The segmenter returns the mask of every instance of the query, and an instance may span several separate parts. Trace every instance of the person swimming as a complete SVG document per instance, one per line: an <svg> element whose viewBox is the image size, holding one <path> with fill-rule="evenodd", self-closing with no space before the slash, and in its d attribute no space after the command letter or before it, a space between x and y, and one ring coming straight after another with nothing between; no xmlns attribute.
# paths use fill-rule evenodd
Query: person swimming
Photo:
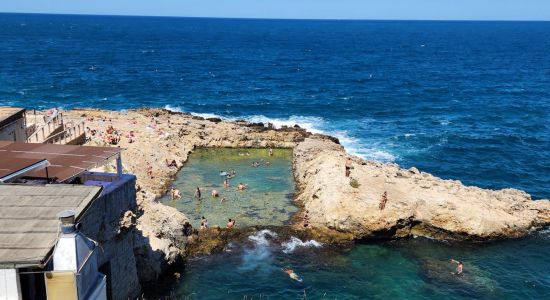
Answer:
<svg viewBox="0 0 550 300"><path fill-rule="evenodd" d="M181 197L181 195L179 190L173 187L171 189L171 199L173 200L182 198Z"/></svg>
<svg viewBox="0 0 550 300"><path fill-rule="evenodd" d="M453 263L457 263L456 272L451 272L452 274L457 275L462 275L463 273L463 263L460 261L456 261L458 260L451 259L452 264Z"/></svg>
<svg viewBox="0 0 550 300"><path fill-rule="evenodd" d="M301 277L295 273L292 269L288 268L284 268L282 269L290 278L299 282L301 282L303 281Z"/></svg>
<svg viewBox="0 0 550 300"><path fill-rule="evenodd" d="M219 197L219 192L218 191L214 189L213 191L212 189L212 194L211 192L212 197Z"/></svg>
<svg viewBox="0 0 550 300"><path fill-rule="evenodd" d="M237 186L238 190L243 191L246 189L246 185L242 184L244 183L239 183Z"/></svg>
<svg viewBox="0 0 550 300"><path fill-rule="evenodd" d="M201 218L200 229L207 229L208 227L208 221L203 215Z"/></svg>
<svg viewBox="0 0 550 300"><path fill-rule="evenodd" d="M236 220L235 222L235 220L230 218L226 226L228 230L229 229L230 229L234 227L235 225Z"/></svg>
<svg viewBox="0 0 550 300"><path fill-rule="evenodd" d="M194 194L194 198L198 200L202 199L201 198L201 191L199 187L197 187L195 192Z"/></svg>

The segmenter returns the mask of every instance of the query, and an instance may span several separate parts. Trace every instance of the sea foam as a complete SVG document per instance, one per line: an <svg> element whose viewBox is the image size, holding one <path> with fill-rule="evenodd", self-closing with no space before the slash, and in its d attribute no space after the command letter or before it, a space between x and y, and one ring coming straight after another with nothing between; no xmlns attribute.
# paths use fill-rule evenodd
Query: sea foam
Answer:
<svg viewBox="0 0 550 300"><path fill-rule="evenodd" d="M318 242L314 240L303 241L296 237L292 236L289 241L285 242L284 241L281 245L283 248L282 252L286 254L292 253L293 252L298 248L308 248L312 247L314 248L318 248L322 247L322 243Z"/></svg>
<svg viewBox="0 0 550 300"><path fill-rule="evenodd" d="M378 147L368 147L362 146L366 143L359 139L351 136L347 130L335 130L330 128L330 125L324 118L315 116L306 116L292 115L286 118L273 118L262 115L256 115L237 117L227 117L215 114L207 113L202 113L188 112L193 115L206 118L218 118L229 121L234 121L241 119L253 123L263 123L267 126L268 122L276 128L280 128L284 126L291 127L297 125L312 133L320 134L324 134L336 137L344 147L348 153L366 159L387 162L392 162L398 158L391 153ZM167 105L163 108L175 112L187 112L179 106Z"/></svg>

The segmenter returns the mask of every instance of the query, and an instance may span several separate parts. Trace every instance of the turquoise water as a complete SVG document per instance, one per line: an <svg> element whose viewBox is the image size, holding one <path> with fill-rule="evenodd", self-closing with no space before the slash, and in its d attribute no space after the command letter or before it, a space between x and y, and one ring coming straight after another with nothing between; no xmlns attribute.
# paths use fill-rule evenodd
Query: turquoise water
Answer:
<svg viewBox="0 0 550 300"><path fill-rule="evenodd" d="M189 262L181 280L173 292L180 299L304 299L304 291L308 299L550 299L550 275L547 267L548 253L536 250L550 247L549 233L541 233L525 239L484 245L449 244L419 238L415 239L372 244L361 244L350 248L336 249L325 246L300 246L300 242L291 243L296 248L283 244L289 240L281 240L265 233L258 233L246 240L228 247L224 253L194 259ZM458 277L452 274L455 266L450 261L450 257L464 261L464 275ZM281 271L283 267L291 267L303 280L302 284L293 280Z"/></svg>
<svg viewBox="0 0 550 300"><path fill-rule="evenodd" d="M162 200L165 204L175 207L186 214L191 220L193 226L199 228L201 216L205 216L208 220L211 227L217 225L225 227L229 218L237 220L236 226L240 227L256 225L282 225L287 223L291 215L298 210L292 203L292 199L294 191L294 182L292 172L292 149L274 149L273 156L269 156L267 149L217 149L198 149L191 154L184 167L177 176L172 185L181 191L182 198L172 201L167 194ZM229 181L230 186L226 189L223 184L223 177L219 175L221 170L228 172L235 169L237 176ZM202 200L194 200L194 193L197 186L202 190ZM239 183L247 184L247 189L243 191L236 190ZM221 196L215 198L211 196L212 190L217 190ZM251 167L254 162L261 163L256 167Z"/></svg>

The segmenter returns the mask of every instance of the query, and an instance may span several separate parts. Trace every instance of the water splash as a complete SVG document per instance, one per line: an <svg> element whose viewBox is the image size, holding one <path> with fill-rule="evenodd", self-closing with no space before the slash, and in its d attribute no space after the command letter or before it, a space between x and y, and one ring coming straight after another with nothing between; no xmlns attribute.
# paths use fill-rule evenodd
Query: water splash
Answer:
<svg viewBox="0 0 550 300"><path fill-rule="evenodd" d="M318 248L322 247L322 243L318 242L314 240L303 241L296 237L292 236L289 241L285 242L284 241L281 245L283 248L282 252L286 254L292 253L293 252L298 248L309 248L311 247Z"/></svg>
<svg viewBox="0 0 550 300"><path fill-rule="evenodd" d="M265 229L260 231L255 234L248 237L248 240L252 242L253 246L244 250L242 257L242 262L239 268L242 271L250 271L259 269L267 271L272 271L274 267L271 262L273 259L271 248L271 244L270 239L277 237L277 234L269 230Z"/></svg>

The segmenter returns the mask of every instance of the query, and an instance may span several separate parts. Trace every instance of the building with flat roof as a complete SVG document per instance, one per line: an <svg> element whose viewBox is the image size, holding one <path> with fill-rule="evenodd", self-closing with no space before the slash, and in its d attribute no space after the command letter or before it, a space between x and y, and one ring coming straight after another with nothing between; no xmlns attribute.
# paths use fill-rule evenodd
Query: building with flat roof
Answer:
<svg viewBox="0 0 550 300"><path fill-rule="evenodd" d="M15 141L25 142L27 139L26 109L22 108L14 107L4 107L0 106L0 140Z"/></svg>
<svg viewBox="0 0 550 300"><path fill-rule="evenodd" d="M121 221L125 216L132 215L137 208L134 175L122 174L121 148L75 146L47 144L34 144L0 141L0 299L59 299L60 284L71 283L71 297L64 295L62 299L82 299L104 289L109 299L125 299L138 297L140 289L134 254L134 229L122 228ZM59 213L66 210L74 211L74 224L60 226ZM95 168L108 165L115 160L116 173L91 172Z"/></svg>

